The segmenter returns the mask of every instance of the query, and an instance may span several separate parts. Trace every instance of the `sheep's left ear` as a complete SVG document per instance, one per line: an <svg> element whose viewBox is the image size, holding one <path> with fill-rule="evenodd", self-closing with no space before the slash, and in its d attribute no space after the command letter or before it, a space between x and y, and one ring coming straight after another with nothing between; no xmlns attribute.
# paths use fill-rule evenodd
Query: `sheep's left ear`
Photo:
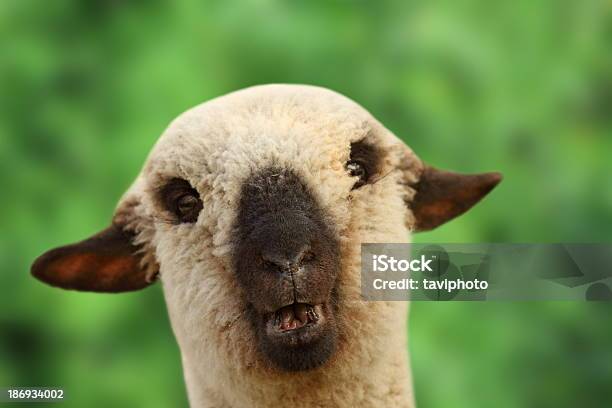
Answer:
<svg viewBox="0 0 612 408"><path fill-rule="evenodd" d="M423 164L418 181L411 186L416 192L409 204L414 216L414 231L417 232L430 230L466 212L489 193L502 179L502 175L496 172L476 174L462 174L438 169Z"/></svg>
<svg viewBox="0 0 612 408"><path fill-rule="evenodd" d="M148 271L142 260L142 256L138 246L134 244L134 233L123 229L119 224L113 224L101 232L83 241L51 250L40 256L32 265L31 272L36 278L50 285L66 289L99 292L120 292L138 290L151 284L155 275Z"/></svg>

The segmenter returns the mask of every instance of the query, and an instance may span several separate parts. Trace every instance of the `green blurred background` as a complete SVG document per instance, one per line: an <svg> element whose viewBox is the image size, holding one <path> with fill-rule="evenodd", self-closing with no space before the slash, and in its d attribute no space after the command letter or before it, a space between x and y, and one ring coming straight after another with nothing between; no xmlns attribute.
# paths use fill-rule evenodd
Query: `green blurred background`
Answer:
<svg viewBox="0 0 612 408"><path fill-rule="evenodd" d="M83 238L107 225L119 197L137 173L147 153L168 122L184 110L210 98L250 85L273 82L306 83L330 87L360 102L426 160L441 167L468 172L500 170L506 181L473 211L434 232L417 236L418 242L610 242L612 221L612 4L608 1L402 1L241 1L151 1L3 0L0 4L0 231L0 386L58 386L66 389L68 407L176 407L187 406L178 349L171 333L159 285L138 293L108 296L54 290L29 278L29 263L44 250ZM409 330L417 400L421 407L612 407L612 305L591 303L453 303L413 303Z"/></svg>

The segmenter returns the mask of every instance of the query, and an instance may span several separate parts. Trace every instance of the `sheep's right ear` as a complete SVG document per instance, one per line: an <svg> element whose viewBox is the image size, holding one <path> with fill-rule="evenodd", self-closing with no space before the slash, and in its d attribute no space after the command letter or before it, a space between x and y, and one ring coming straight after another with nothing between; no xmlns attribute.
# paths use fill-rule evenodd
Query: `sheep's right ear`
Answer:
<svg viewBox="0 0 612 408"><path fill-rule="evenodd" d="M49 251L40 256L32 265L31 272L38 279L50 285L66 289L99 292L120 292L138 290L150 285L153 281L142 261L142 256L138 247L133 242L135 234L124 230L118 225L112 223L110 227L91 237L78 243L57 248Z"/></svg>

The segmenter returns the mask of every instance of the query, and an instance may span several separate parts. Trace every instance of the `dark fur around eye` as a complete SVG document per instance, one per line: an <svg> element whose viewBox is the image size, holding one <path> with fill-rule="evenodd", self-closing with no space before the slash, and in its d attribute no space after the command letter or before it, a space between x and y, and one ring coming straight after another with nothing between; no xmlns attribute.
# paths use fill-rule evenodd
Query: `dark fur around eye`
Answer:
<svg viewBox="0 0 612 408"><path fill-rule="evenodd" d="M164 209L176 216L178 222L185 223L192 223L196 221L200 212L203 208L203 204L197 191L185 179L175 178L171 180L159 190L159 201Z"/></svg>
<svg viewBox="0 0 612 408"><path fill-rule="evenodd" d="M353 187L354 190L373 181L378 173L382 155L380 150L374 145L361 140L357 142L352 143L350 147L350 156L349 160L346 164L347 169L353 176L360 176L360 178Z"/></svg>

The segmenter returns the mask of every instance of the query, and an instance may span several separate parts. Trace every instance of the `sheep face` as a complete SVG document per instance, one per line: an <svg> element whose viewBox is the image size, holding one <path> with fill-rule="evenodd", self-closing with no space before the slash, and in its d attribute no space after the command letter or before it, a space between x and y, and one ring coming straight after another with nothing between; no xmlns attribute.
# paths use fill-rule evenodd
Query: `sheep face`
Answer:
<svg viewBox="0 0 612 408"><path fill-rule="evenodd" d="M308 370L338 361L368 326L361 315L367 306L360 298L359 250L362 242L407 242L410 231L432 228L466 211L496 185L500 176L493 173L469 176L435 170L424 163L359 105L337 94L321 88L277 85L251 88L213 100L186 112L171 124L153 149L139 177L120 202L111 227L84 242L49 251L33 264L33 275L48 283L70 289L112 292L141 289L160 276L173 328L182 350L205 359L208 369L226 370L230 367L254 367L285 372ZM381 313L380 319L392 318Z"/></svg>

